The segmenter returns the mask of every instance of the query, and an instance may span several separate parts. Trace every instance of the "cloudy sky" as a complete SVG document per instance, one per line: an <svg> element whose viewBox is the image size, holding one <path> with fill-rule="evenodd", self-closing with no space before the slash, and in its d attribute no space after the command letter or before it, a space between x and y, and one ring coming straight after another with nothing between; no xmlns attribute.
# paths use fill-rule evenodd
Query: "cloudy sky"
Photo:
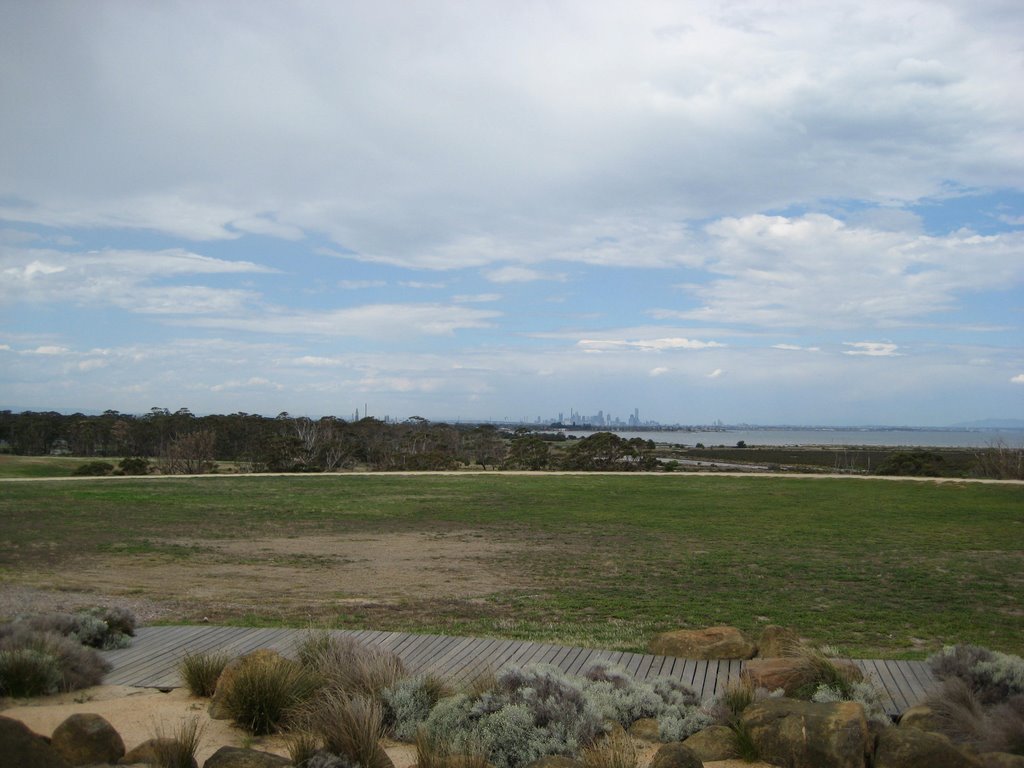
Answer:
<svg viewBox="0 0 1024 768"><path fill-rule="evenodd" d="M153 408L349 416L367 402L371 414L436 418L544 418L573 409L681 423L944 424L1024 413L1024 5L1016 0L523 2L25 2L0 3L0 408L143 412Z"/></svg>

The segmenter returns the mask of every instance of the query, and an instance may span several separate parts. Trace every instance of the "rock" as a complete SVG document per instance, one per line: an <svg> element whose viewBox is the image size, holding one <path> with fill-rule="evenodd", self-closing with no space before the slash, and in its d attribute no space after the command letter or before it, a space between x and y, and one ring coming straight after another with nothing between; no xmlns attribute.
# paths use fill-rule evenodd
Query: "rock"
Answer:
<svg viewBox="0 0 1024 768"><path fill-rule="evenodd" d="M241 668L250 664L265 663L282 658L278 652L270 649L258 649L234 659L225 666L218 679L214 694L211 699L208 711L209 715L212 719L232 719L225 709L223 704L226 692L230 687L235 677Z"/></svg>
<svg viewBox="0 0 1024 768"><path fill-rule="evenodd" d="M732 729L725 726L715 725L704 729L692 735L681 743L690 749L704 761L718 761L729 760L737 757L736 742L736 736Z"/></svg>
<svg viewBox="0 0 1024 768"><path fill-rule="evenodd" d="M561 755L548 755L537 759L527 765L526 768L581 768L583 764L578 761Z"/></svg>
<svg viewBox="0 0 1024 768"><path fill-rule="evenodd" d="M875 755L874 768L981 768L982 764L979 760L966 754L959 749L944 735L925 731L912 727L905 728L891 728L879 735Z"/></svg>
<svg viewBox="0 0 1024 768"><path fill-rule="evenodd" d="M228 746L224 746L219 749L205 761L204 768L281 768L291 765L290 761L286 758L262 751Z"/></svg>
<svg viewBox="0 0 1024 768"><path fill-rule="evenodd" d="M628 730L629 735L645 741L656 742L660 741L658 720L654 718L642 718L633 722Z"/></svg>
<svg viewBox="0 0 1024 768"><path fill-rule="evenodd" d="M737 628L725 626L720 626L694 630L677 630L658 635L649 643L649 651L653 654L695 659L749 659L753 657L757 649Z"/></svg>
<svg viewBox="0 0 1024 768"><path fill-rule="evenodd" d="M796 632L788 628L776 625L768 625L764 629L757 643L757 658L793 657L799 654L800 640Z"/></svg>
<svg viewBox="0 0 1024 768"><path fill-rule="evenodd" d="M647 768L703 768L703 762L697 754L680 742L674 742L661 746Z"/></svg>
<svg viewBox="0 0 1024 768"><path fill-rule="evenodd" d="M771 691L781 688L790 696L811 673L811 664L806 657L784 657L780 658L751 659L744 666L741 677L749 681L756 687L764 688ZM863 680L863 674L852 662L840 659L829 660L852 682Z"/></svg>
<svg viewBox="0 0 1024 768"><path fill-rule="evenodd" d="M124 755L119 761L118 765L134 765L138 764L147 765L153 765L158 763L157 752L158 748L162 746L166 748L174 743L174 739L167 737L162 738L152 738L138 745ZM197 762L193 757L191 764L194 768L198 768Z"/></svg>
<svg viewBox="0 0 1024 768"><path fill-rule="evenodd" d="M57 726L52 735L51 742L54 749L72 766L81 766L99 764L116 764L125 753L125 746L121 737L109 722L100 715L91 713L78 713L70 716Z"/></svg>
<svg viewBox="0 0 1024 768"><path fill-rule="evenodd" d="M763 761L792 768L864 768L870 742L862 704L852 702L841 702L821 704L784 698L763 700L750 706L740 716Z"/></svg>
<svg viewBox="0 0 1024 768"><path fill-rule="evenodd" d="M5 766L31 766L31 768L70 768L68 763L51 745L46 738L31 731L26 725L12 718L0 716L0 752Z"/></svg>
<svg viewBox="0 0 1024 768"><path fill-rule="evenodd" d="M984 768L1024 768L1024 755L1017 755L999 752L989 752L978 755L978 760Z"/></svg>
<svg viewBox="0 0 1024 768"><path fill-rule="evenodd" d="M919 704L904 711L899 720L899 727L914 727L926 731L933 730L934 722L934 714L932 708L923 704Z"/></svg>

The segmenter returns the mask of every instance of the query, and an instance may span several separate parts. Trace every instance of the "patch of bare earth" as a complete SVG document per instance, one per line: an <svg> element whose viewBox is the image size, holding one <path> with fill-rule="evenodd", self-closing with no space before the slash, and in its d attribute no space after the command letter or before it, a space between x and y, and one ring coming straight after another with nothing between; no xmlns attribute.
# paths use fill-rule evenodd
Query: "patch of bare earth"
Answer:
<svg viewBox="0 0 1024 768"><path fill-rule="evenodd" d="M143 620L210 620L254 613L264 616L316 618L353 607L460 601L477 602L494 592L531 585L527 576L512 574L506 564L525 547L514 540L499 541L477 531L466 530L449 532L279 536L255 538L155 540L147 551L85 553L52 568L28 567L9 573L0 587L0 617L51 610L67 610L98 603L137 604Z"/></svg>

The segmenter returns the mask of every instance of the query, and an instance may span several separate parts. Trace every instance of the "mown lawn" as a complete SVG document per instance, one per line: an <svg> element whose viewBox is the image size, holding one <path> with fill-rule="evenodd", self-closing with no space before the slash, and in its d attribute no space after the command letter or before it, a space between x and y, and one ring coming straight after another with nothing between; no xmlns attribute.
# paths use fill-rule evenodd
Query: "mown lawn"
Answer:
<svg viewBox="0 0 1024 768"><path fill-rule="evenodd" d="M524 476L497 474L480 476L336 476L164 479L0 484L0 580L19 582L52 570L73 581L75 567L95 553L126 558L161 555L187 569L194 552L180 540L295 534L387 535L392 532L446 532L470 529L517 545L500 564L521 586L499 590L480 600L391 601L354 607L346 603L318 618L334 626L495 635L637 650L655 632L678 627L731 623L755 634L766 623L783 624L856 656L918 657L947 643L971 642L1019 654L1024 648L1024 486L872 480L672 476ZM277 605L221 619L249 623L304 623L305 607Z"/></svg>

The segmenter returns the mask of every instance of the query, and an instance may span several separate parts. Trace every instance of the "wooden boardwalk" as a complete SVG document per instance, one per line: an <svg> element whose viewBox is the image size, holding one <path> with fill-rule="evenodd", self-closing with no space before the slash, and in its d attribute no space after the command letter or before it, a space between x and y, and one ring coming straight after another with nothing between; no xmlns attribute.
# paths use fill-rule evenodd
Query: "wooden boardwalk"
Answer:
<svg viewBox="0 0 1024 768"><path fill-rule="evenodd" d="M570 674L576 674L601 661L622 666L636 679L644 680L666 675L690 685L705 701L722 692L730 680L737 678L744 663L738 660L706 661L520 641L364 630L332 630L332 634L351 637L363 643L395 651L411 673L432 671L455 683L467 682L485 671L497 671L506 664L548 663ZM270 648L292 656L308 632L295 629L259 629L202 625L198 626L165 626L140 628L130 648L103 652L114 668L103 680L107 684L170 689L183 685L176 667L186 652L224 651L237 656L259 648ZM884 690L884 703L889 714L896 714L921 701L935 682L924 661L855 660L856 664Z"/></svg>

